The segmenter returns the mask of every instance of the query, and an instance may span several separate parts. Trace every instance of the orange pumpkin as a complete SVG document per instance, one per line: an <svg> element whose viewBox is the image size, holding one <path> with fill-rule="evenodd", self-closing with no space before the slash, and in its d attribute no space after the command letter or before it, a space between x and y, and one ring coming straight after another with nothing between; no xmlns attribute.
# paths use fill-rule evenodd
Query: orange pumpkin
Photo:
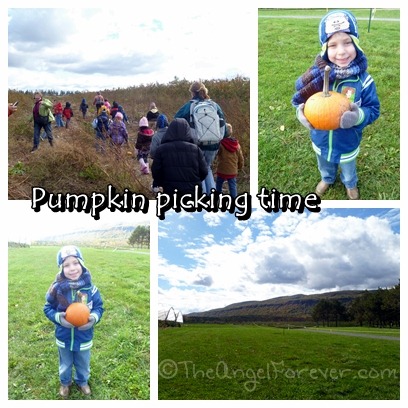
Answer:
<svg viewBox="0 0 408 408"><path fill-rule="evenodd" d="M87 323L88 323L88 319L90 315L90 311L88 307L84 304L79 302L75 302L71 304L70 304L66 310L66 314L65 319L70 323L77 327L81 326Z"/></svg>
<svg viewBox="0 0 408 408"><path fill-rule="evenodd" d="M304 108L304 115L314 128L318 130L332 130L340 128L340 120L343 113L350 109L350 101L345 95L332 91L328 91L329 74L330 68L328 65L325 70L323 92L319 92L311 96L306 102Z"/></svg>

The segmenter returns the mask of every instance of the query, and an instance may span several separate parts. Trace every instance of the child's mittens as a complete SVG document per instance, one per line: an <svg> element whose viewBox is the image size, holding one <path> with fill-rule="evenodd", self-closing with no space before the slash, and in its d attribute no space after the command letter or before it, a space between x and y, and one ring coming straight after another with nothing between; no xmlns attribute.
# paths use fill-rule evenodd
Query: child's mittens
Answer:
<svg viewBox="0 0 408 408"><path fill-rule="evenodd" d="M85 324L79 327L78 326L78 330L87 330L89 329L95 324L96 320L94 316L91 315L90 314L88 323Z"/></svg>
<svg viewBox="0 0 408 408"><path fill-rule="evenodd" d="M340 128L345 129L351 128L361 122L362 111L359 108L357 104L353 103L351 103L350 107L350 111L348 111L344 112L340 120Z"/></svg>
<svg viewBox="0 0 408 408"><path fill-rule="evenodd" d="M314 128L307 119L304 114L304 108L305 104L303 103L299 105L296 111L296 114L297 118L301 124L305 127L310 130L313 130Z"/></svg>
<svg viewBox="0 0 408 408"><path fill-rule="evenodd" d="M65 319L66 314L67 313L63 312L61 314L60 312L59 318L60 324L64 327L70 329L74 327L76 327L70 323Z"/></svg>

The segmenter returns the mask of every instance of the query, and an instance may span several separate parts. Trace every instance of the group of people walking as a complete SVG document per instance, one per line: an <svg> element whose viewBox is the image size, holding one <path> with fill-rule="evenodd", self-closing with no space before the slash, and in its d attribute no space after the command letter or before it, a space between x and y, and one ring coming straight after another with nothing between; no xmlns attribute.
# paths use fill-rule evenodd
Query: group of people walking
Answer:
<svg viewBox="0 0 408 408"><path fill-rule="evenodd" d="M209 194L214 190L222 193L223 183L228 182L229 194L234 197L237 195L237 174L244 164L244 157L238 140L233 136L232 124L226 123L224 113L219 104L211 100L206 87L200 80L192 83L189 89L191 97L176 113L171 123L165 114L161 113L154 102L150 104L148 112L139 121L139 126L134 147L141 175L153 173L152 191L157 192L186 194L193 192L197 186L200 192ZM122 146L129 144L129 135L126 125L129 121L123 107L115 101L112 105L98 91L92 103L96 113L92 123L95 131L95 147L98 153L105 153L107 141L119 158L122 153ZM65 107L58 101L52 102L42 97L41 92L34 95L35 103L33 110L34 128L34 140L32 152L38 149L41 130L44 130L50 145L53 145L51 122L56 121L56 126L68 128L71 119L74 115L70 102L66 102ZM79 109L85 120L89 107L86 100L82 99ZM199 120L197 106L202 104L205 114ZM213 162L217 158L216 181L213 174ZM201 138L204 131L211 136ZM153 164L150 170L150 160Z"/></svg>
<svg viewBox="0 0 408 408"><path fill-rule="evenodd" d="M222 192L223 183L227 180L230 194L234 198L237 194L236 180L238 172L243 166L244 160L239 141L232 135L232 125L226 124L224 113L219 105L211 100L207 89L201 81L195 81L190 87L191 99L184 104L177 112L165 132L158 130L156 138L161 141L154 141L154 148L151 154L153 160L152 173L154 181L153 188L162 187L163 192L171 194L176 189L181 194L192 193L197 185L203 193L209 194L214 190ZM193 120L193 110L195 105L202 102L210 102L216 111L216 117L218 121L216 125L220 134L219 141L215 138L209 141L200 138L199 124ZM212 167L217 156L217 183L215 183ZM210 112L211 105L206 106ZM211 123L205 126L211 127Z"/></svg>

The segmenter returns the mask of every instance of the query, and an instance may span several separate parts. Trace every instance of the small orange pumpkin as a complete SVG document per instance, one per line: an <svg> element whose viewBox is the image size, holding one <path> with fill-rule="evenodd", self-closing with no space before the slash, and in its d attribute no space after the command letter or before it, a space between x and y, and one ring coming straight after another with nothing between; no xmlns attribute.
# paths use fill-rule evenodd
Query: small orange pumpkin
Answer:
<svg viewBox="0 0 408 408"><path fill-rule="evenodd" d="M88 307L84 304L79 302L75 302L71 304L70 304L66 310L66 314L65 319L70 323L77 327L81 326L87 323L88 323L88 319L90 315L90 311Z"/></svg>
<svg viewBox="0 0 408 408"><path fill-rule="evenodd" d="M350 109L350 101L345 95L332 91L328 91L329 73L330 67L326 65L324 80L323 92L319 92L309 97L304 106L304 115L314 128L318 130L332 130L340 128L340 120L343 113Z"/></svg>

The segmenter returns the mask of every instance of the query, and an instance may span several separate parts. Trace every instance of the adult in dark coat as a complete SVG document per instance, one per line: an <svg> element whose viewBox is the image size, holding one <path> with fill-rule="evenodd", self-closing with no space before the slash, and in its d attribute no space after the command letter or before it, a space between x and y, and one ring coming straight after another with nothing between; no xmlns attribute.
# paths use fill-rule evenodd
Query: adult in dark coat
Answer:
<svg viewBox="0 0 408 408"><path fill-rule="evenodd" d="M199 186L199 194L202 190L201 184L207 175L208 169L204 156L200 148L196 144L192 135L190 127L187 121L183 118L177 118L171 122L155 154L151 169L155 184L163 188L163 193L172 194L176 188L180 194L192 194L195 190L195 186Z"/></svg>

